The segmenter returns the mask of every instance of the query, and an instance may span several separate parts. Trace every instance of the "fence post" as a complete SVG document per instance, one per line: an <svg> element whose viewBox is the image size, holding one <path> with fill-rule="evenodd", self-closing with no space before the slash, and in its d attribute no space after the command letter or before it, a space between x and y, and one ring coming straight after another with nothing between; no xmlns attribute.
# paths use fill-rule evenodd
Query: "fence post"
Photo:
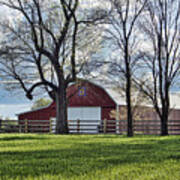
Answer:
<svg viewBox="0 0 180 180"><path fill-rule="evenodd" d="M81 132L80 131L80 119L77 119L77 133Z"/></svg>
<svg viewBox="0 0 180 180"><path fill-rule="evenodd" d="M22 131L22 127L20 122L22 121L20 120L18 120L19 129L19 133L23 132Z"/></svg>
<svg viewBox="0 0 180 180"><path fill-rule="evenodd" d="M1 131L2 123L2 119L0 119L0 133Z"/></svg>
<svg viewBox="0 0 180 180"><path fill-rule="evenodd" d="M103 133L107 133L107 119L104 119L104 120Z"/></svg>
<svg viewBox="0 0 180 180"><path fill-rule="evenodd" d="M28 121L29 120L25 119L25 133L28 133Z"/></svg>
<svg viewBox="0 0 180 180"><path fill-rule="evenodd" d="M120 127L119 116L120 114L119 109L119 105L116 105L116 121L115 119L116 125L116 133L119 134L120 134Z"/></svg>
<svg viewBox="0 0 180 180"><path fill-rule="evenodd" d="M52 125L53 121L50 117L50 121L49 124L50 122L49 127L49 133L52 133Z"/></svg>
<svg viewBox="0 0 180 180"><path fill-rule="evenodd" d="M23 132L22 131L22 128L20 124L19 126L19 133Z"/></svg>

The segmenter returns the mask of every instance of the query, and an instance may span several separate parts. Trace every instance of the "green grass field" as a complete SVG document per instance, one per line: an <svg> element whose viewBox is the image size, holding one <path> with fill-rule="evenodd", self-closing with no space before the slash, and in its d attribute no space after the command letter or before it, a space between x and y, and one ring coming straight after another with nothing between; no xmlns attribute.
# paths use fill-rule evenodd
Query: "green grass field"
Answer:
<svg viewBox="0 0 180 180"><path fill-rule="evenodd" d="M11 134L0 134L0 179L17 179L60 180L66 179L69 180L147 180L180 180L180 136L170 136L166 137L150 136L137 136L132 138L128 138L124 136L112 135L55 135Z"/></svg>

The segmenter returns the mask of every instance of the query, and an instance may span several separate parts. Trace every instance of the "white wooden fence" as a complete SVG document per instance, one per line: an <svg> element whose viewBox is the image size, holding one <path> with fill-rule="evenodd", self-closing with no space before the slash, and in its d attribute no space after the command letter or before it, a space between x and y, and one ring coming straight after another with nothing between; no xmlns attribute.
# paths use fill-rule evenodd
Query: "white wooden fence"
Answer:
<svg viewBox="0 0 180 180"><path fill-rule="evenodd" d="M70 120L68 121L69 133L76 134L90 134L107 133L126 134L127 132L127 121L125 120L108 120L104 119L103 121L99 122L99 120ZM57 119L53 118L49 120L0 120L0 133L18 133L16 132L23 133L55 133L56 127L56 120ZM158 120L138 120L134 122L134 130L135 134L160 134L160 121ZM169 120L168 124L169 134L175 134L180 135L180 120Z"/></svg>

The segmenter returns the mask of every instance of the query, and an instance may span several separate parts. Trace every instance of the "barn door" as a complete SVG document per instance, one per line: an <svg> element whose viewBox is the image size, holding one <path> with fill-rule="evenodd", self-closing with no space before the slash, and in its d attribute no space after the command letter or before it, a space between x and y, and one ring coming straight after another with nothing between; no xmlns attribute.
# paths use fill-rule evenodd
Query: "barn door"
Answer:
<svg viewBox="0 0 180 180"><path fill-rule="evenodd" d="M73 120L73 121L69 123L69 124L70 133L77 133L78 130L81 133L98 133L98 126L100 125L101 121L101 107L69 107L68 110L68 120ZM80 121L80 123L77 122Z"/></svg>

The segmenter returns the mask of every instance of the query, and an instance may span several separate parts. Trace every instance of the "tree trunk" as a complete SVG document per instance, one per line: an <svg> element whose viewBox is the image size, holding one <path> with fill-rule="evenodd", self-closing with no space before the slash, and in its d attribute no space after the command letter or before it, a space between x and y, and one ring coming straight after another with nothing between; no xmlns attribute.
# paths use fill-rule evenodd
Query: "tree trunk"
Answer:
<svg viewBox="0 0 180 180"><path fill-rule="evenodd" d="M68 134L68 128L67 115L67 111L66 94L66 89L65 87L61 87L56 93L56 134Z"/></svg>
<svg viewBox="0 0 180 180"><path fill-rule="evenodd" d="M127 126L128 130L127 135L128 137L132 137L133 135L133 121L132 114L131 99L131 81L130 77L131 76L127 77L127 81L126 94L127 110L127 123L128 121Z"/></svg>
<svg viewBox="0 0 180 180"><path fill-rule="evenodd" d="M162 113L161 122L161 136L165 136L168 135L168 112L165 112L167 111L163 109L164 112Z"/></svg>

